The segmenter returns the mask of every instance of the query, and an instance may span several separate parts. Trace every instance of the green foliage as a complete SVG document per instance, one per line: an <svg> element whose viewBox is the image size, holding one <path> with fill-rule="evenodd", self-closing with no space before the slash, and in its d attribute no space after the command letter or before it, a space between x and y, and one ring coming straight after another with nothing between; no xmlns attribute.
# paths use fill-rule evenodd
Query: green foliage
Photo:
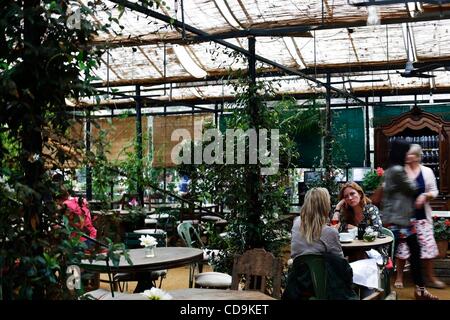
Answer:
<svg viewBox="0 0 450 320"><path fill-rule="evenodd" d="M320 180L308 182L307 188L319 187L323 187L328 190L332 198L338 194L339 190L339 182L337 179L338 176L343 174L343 168L348 167L347 157L343 146L337 142L339 140L344 141L344 139L339 139L339 137L345 136L346 127L340 128L333 128L331 132L336 132L330 141L331 145L331 162L325 165L325 159L319 158L315 158L314 167L320 170L323 174ZM316 118L320 127L321 136L325 136L325 125L326 127L324 112L316 111L320 114ZM308 102L308 103L314 106L313 110L318 110L324 106L318 102L319 101L315 99ZM329 171L325 172L321 169L327 166Z"/></svg>
<svg viewBox="0 0 450 320"><path fill-rule="evenodd" d="M270 108L267 104L267 100L272 98L273 89L265 83L257 83L255 92L259 95L253 96L250 88L244 83L237 84L235 89L238 93L236 106L234 106L232 115L227 119L227 128L246 130L255 127L280 130L280 167L278 172L272 175L260 176L259 171L261 164L256 165L242 164L214 164L182 165L180 171L186 172L193 181L191 191L193 198L201 201L208 200L213 203L222 204L232 211L224 217L228 222L227 228L228 236L224 238L216 236L214 229L210 227L206 229L210 241L214 244L214 248L224 249L211 261L216 271L231 272L234 254L243 252L252 247L263 247L276 255L280 255L282 247L289 243L290 237L289 230L280 227L279 217L288 211L289 204L284 194L288 175L288 168L293 166L298 156L292 137L293 133L300 131L307 131L318 123L313 119L319 115L313 108L307 109L297 109L295 99L284 99ZM259 183L257 197L259 204L259 209L255 216L253 205L255 200L249 194L249 185L255 182L248 179L249 175L253 171L259 172L256 179ZM256 103L258 111L256 119L249 114L249 103ZM247 143L245 159L248 159L249 148Z"/></svg>
<svg viewBox="0 0 450 320"><path fill-rule="evenodd" d="M112 199L109 195L111 191L111 185L117 182L116 166L108 160L107 155L110 149L110 143L107 139L108 132L104 130L100 130L97 139L92 143L95 147L89 162L94 164L92 167L92 179L93 195L95 199L105 202L109 202Z"/></svg>
<svg viewBox="0 0 450 320"><path fill-rule="evenodd" d="M450 239L450 219L443 217L438 217L434 216L433 218L434 236L436 240L445 240L449 241Z"/></svg>
<svg viewBox="0 0 450 320"><path fill-rule="evenodd" d="M81 2L69 0L39 0L16 1L0 1L0 103L0 168L1 187L0 194L0 299L53 299L74 298L75 294L67 289L65 282L65 271L67 266L79 260L85 249L77 237L71 238L66 228L57 227L62 213L58 211L53 199L58 188L45 170L49 168L55 169L68 164L67 160L76 160L72 153L80 151L81 143L69 139L67 130L73 119L72 110L66 105L65 98L77 100L82 96L98 98L91 82L96 79L92 71L98 66L102 52L89 45L89 41L100 31L107 31L111 24L100 25L89 16L101 10L110 16L110 23L118 23L117 18L112 16L105 4L100 1ZM75 28L70 22L73 12L79 7L81 19ZM139 1L149 5L159 4L159 1Z"/></svg>

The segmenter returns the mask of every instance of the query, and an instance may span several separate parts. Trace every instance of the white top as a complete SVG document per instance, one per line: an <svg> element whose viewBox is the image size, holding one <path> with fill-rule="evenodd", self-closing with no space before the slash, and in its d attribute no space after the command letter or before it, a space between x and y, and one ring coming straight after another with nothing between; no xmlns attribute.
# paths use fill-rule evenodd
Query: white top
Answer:
<svg viewBox="0 0 450 320"><path fill-rule="evenodd" d="M421 171L424 179L425 185L425 193L428 193L432 195L432 198L435 198L438 194L439 192L437 187L436 180L435 176L431 168L425 167L427 166L420 165ZM429 201L427 201L424 206L425 211L427 220L432 223L432 210Z"/></svg>

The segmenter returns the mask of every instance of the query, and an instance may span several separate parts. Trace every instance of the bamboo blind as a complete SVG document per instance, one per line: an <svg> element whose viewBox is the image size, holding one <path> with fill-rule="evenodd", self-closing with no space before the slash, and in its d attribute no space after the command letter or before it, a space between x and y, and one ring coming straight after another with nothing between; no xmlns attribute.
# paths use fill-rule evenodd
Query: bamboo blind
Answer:
<svg viewBox="0 0 450 320"><path fill-rule="evenodd" d="M199 114L195 115L171 116L155 116L153 119L153 132L152 136L153 140L153 158L152 167L173 167L176 165L172 162L171 155L171 151L180 141L171 141L172 132L177 129L184 129L188 130L192 139L197 140L201 139L202 132L205 122L212 122L212 116L209 114Z"/></svg>

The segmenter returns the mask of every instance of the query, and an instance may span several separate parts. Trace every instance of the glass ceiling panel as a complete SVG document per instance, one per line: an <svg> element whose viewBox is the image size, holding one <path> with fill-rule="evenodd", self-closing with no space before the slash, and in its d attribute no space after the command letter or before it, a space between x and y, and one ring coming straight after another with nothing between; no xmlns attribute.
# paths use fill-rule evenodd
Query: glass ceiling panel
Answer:
<svg viewBox="0 0 450 320"><path fill-rule="evenodd" d="M357 82L338 84L338 88L354 89L378 87L402 88L414 86L430 86L429 79L413 78L404 78L393 71L373 75L367 73L353 76L351 67L355 63L402 63L407 59L401 24L390 25L319 30L310 33L316 38L295 37L294 41L298 49L298 54L303 60L308 68L321 68L335 65L342 66L344 72L347 64L350 79L368 80L372 77L382 79L373 83ZM322 17L325 24L361 21L367 20L367 8L350 6L346 0L328 0L323 7L321 1L298 0L227 0L230 11L240 23L249 27L256 26L262 28L307 24L320 24ZM131 47L118 47L109 50L109 72L107 72L107 54L102 55L103 63L95 73L105 81L150 79L154 83L163 80L164 68L166 77L182 77L188 80L193 77L183 67L173 50L172 44L160 44L135 46L136 50ZM418 59L450 58L450 19L437 21L411 23ZM189 44L189 49L194 61L211 76L222 75L230 68L234 70L247 68L247 62L239 55L237 60L232 50L211 42ZM184 18L187 23L207 32L217 32L235 30L224 17L223 4L224 0L184 0ZM176 30L157 20L126 9L120 22L125 28L122 33L122 38L130 36L145 39L164 37L167 33L180 37ZM256 41L256 53L280 64L299 69L281 37L258 37ZM182 97L201 97L231 95L222 85L196 88L177 88L173 94ZM284 80L279 92L323 91L307 80ZM408 17L406 5L382 6L378 8L382 19L389 18ZM435 71L434 87L450 86L448 73L441 68ZM169 8L155 10L181 19L181 7L175 12L174 1L170 0L166 2ZM249 41L245 38L225 40L246 49ZM101 11L96 18L105 22L108 15ZM348 76L335 75L335 81L349 80ZM118 37L113 33L101 37L112 39ZM113 16L118 17L118 9L113 9ZM115 4L109 1L105 1L111 9ZM119 32L121 28L115 27L114 31Z"/></svg>
<svg viewBox="0 0 450 320"><path fill-rule="evenodd" d="M439 56L450 56L450 20L439 20L441 21L425 22L414 24L412 28L413 30L418 58L429 58Z"/></svg>

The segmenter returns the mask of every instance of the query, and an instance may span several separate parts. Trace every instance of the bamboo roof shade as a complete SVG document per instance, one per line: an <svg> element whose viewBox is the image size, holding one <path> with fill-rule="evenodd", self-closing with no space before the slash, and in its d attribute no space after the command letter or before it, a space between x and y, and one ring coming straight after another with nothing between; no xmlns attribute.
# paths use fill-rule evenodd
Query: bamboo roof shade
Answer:
<svg viewBox="0 0 450 320"><path fill-rule="evenodd" d="M407 3L377 6L382 25L367 26L367 7L350 6L346 0L309 1L305 0L185 0L183 10L185 23L210 34L225 37L226 41L247 50L247 38L239 36L241 31L256 30L262 34L266 33L270 36L258 36L256 42L256 54L288 67L301 71L323 81L325 72L332 72L332 82L345 82L334 85L357 94L368 91L414 89L450 91L449 75L447 70L442 67L432 71L436 77L432 79L402 77L395 71L403 71L408 59L425 65L438 62L450 64L450 5L444 1L442 5L422 3L415 4ZM205 80L216 80L229 75L230 71L247 70L246 61L233 54L233 50L174 27L144 14L126 8L119 22L124 26L123 32L116 26L116 33L100 34L92 44L108 47L102 58L103 63L96 72L102 80L97 86L124 87L138 84L152 88L152 98L158 100L208 99L220 96L233 95L232 87L228 84L205 82ZM284 77L274 66L258 63L260 75L279 76L281 86L277 90L281 93L307 93L324 92L325 88L317 86L314 82L290 76ZM182 12L179 1L168 1L167 7L151 8L158 12L180 20ZM120 14L115 1L104 1L115 17ZM101 22L107 15L105 11L95 18ZM171 83L171 90L162 89L160 84ZM189 65L194 65L197 71L204 71L195 73ZM188 88L177 83L191 83Z"/></svg>

